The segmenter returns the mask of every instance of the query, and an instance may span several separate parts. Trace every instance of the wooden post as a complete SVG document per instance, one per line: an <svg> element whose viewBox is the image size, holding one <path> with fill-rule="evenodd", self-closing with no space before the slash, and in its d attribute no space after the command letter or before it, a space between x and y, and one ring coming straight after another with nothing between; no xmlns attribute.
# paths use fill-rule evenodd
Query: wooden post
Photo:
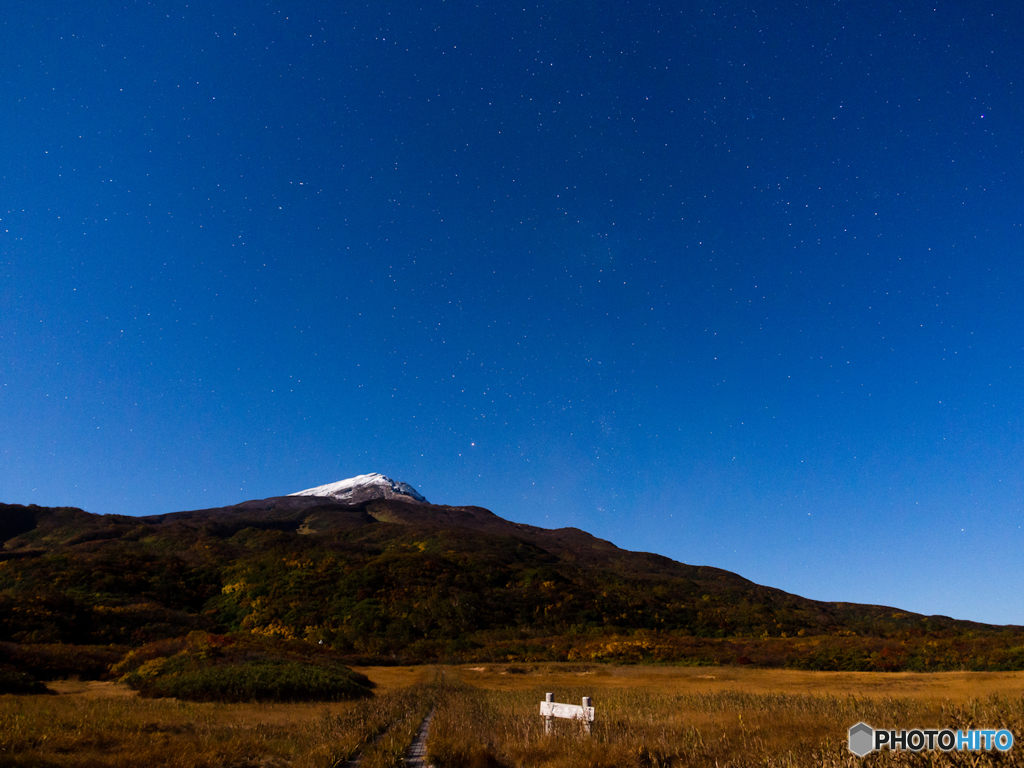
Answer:
<svg viewBox="0 0 1024 768"><path fill-rule="evenodd" d="M589 736L592 734L592 723L585 715L582 719L584 732ZM591 701L591 697L586 697L582 697L582 706L585 713L592 707Z"/></svg>
<svg viewBox="0 0 1024 768"><path fill-rule="evenodd" d="M545 718L545 734L552 734L553 722L554 718L553 714L548 714ZM554 693L548 692L550 693L546 693L546 703L554 703Z"/></svg>

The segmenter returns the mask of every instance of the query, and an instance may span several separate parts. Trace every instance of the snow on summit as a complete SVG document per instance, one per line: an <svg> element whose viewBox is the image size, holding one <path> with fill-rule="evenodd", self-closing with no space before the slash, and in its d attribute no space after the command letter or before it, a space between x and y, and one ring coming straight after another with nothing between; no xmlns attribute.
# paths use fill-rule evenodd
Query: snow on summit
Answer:
<svg viewBox="0 0 1024 768"><path fill-rule="evenodd" d="M289 494L291 496L314 496L329 497L354 503L380 498L396 499L424 503L430 503L409 484L391 479L379 473L371 473Z"/></svg>

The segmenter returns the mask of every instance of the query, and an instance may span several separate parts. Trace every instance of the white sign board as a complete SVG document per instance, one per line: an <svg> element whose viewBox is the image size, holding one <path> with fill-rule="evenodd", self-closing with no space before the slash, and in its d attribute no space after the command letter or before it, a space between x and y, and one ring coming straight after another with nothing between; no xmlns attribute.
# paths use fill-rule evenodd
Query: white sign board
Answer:
<svg viewBox="0 0 1024 768"><path fill-rule="evenodd" d="M581 720L587 722L593 722L595 718L594 715L595 711L594 707L589 707L544 701L540 703L540 714L545 717L552 717Z"/></svg>

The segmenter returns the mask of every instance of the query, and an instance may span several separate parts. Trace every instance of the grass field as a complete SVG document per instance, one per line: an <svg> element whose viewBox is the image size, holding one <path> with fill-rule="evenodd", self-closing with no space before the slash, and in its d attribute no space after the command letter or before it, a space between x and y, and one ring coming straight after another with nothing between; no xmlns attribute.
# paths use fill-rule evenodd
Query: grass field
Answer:
<svg viewBox="0 0 1024 768"><path fill-rule="evenodd" d="M318 768L342 764L359 750L364 752L363 768L381 768L394 765L433 698L421 685L384 691L370 699L351 702L272 704L233 704L181 702L171 699L143 699L119 683L52 683L59 696L0 695L0 766L47 766L104 767L165 766L227 768L247 766ZM390 738L374 739L386 731L394 735Z"/></svg>
<svg viewBox="0 0 1024 768"><path fill-rule="evenodd" d="M721 668L567 666L554 664L469 666L448 670L448 676L471 684L450 686L439 705L428 747L438 768L498 765L556 768L599 768L617 766L711 766L980 765L1024 765L1024 744L1008 753L979 753L968 756L935 752L916 755L882 752L860 761L846 749L847 728L860 720L885 728L941 727L1010 729L1019 744L1024 724L1024 675L1017 673L952 673L935 675L801 672ZM555 692L557 701L579 705L582 696L591 696L598 715L589 737L572 721L556 721L556 736L546 737L538 708L546 691Z"/></svg>
<svg viewBox="0 0 1024 768"><path fill-rule="evenodd" d="M744 766L1024 765L1024 673L821 673L735 668L534 664L439 667L373 667L359 669L379 686L371 700L322 704L224 704L142 699L115 683L57 682L49 685L59 696L0 696L0 766L244 766L316 768L339 765L358 750L365 753L363 768L394 767L420 719L432 705L437 708L427 747L437 768L481 768L485 766L535 766L539 768L693 766ZM860 719L879 727L1010 728L1017 744L1009 753L873 755L861 761L846 750L846 729ZM591 696L598 715L592 737L585 737L571 721L558 721L555 735L545 736L538 703L551 690L559 702L578 703L582 696Z"/></svg>
<svg viewBox="0 0 1024 768"><path fill-rule="evenodd" d="M1024 695L1024 672L871 673L849 672L815 672L737 667L621 666L605 665L531 664L468 665L451 668L465 682L481 688L508 691L541 688L552 691L567 687L590 687L596 692L641 688L646 691L668 694L702 694L732 691L758 694L777 693L808 695L908 698L940 702L948 700L961 702L995 695L1017 697ZM387 668L368 668L361 671L376 681L375 674L387 680Z"/></svg>

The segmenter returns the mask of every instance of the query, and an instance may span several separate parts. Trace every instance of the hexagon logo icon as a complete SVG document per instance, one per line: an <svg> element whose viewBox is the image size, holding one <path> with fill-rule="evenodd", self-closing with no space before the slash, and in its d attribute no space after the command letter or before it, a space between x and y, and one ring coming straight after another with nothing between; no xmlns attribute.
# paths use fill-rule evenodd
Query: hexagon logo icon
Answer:
<svg viewBox="0 0 1024 768"><path fill-rule="evenodd" d="M873 728L862 721L849 728L848 741L848 747L851 752L859 757L863 757L873 751Z"/></svg>

